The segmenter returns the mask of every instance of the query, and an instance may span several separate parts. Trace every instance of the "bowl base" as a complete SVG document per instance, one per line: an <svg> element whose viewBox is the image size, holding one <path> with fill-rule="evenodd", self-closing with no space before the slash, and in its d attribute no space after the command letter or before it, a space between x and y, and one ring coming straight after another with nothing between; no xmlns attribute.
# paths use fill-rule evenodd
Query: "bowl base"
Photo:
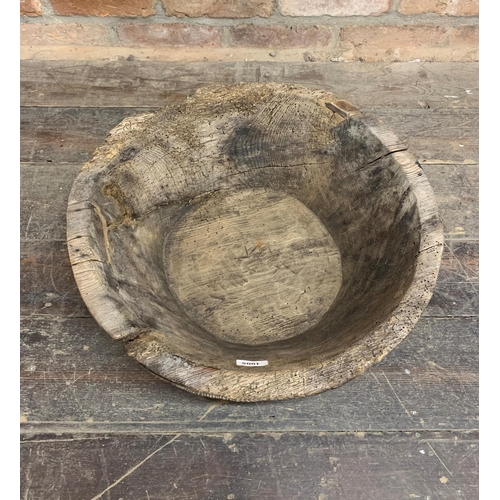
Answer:
<svg viewBox="0 0 500 500"><path fill-rule="evenodd" d="M230 194L217 192L198 201L188 215L182 219L167 239L165 247L165 267L169 284L186 312L199 324L219 339L240 344L257 345L293 337L314 326L331 306L341 286L342 272L340 253L330 233L314 213L297 199L283 192L262 188L241 190Z"/></svg>

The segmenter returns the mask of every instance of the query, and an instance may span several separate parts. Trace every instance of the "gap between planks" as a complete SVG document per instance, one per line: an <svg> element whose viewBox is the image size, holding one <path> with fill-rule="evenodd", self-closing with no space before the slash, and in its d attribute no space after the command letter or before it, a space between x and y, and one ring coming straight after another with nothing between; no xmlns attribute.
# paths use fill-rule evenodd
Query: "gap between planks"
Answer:
<svg viewBox="0 0 500 500"><path fill-rule="evenodd" d="M170 434L197 435L222 435L228 432L235 434L325 434L334 436L353 435L358 437L360 433L367 435L391 434L400 435L411 433L419 434L424 433L459 433L470 434L479 432L479 428L408 428L403 430L399 429L360 429L344 431L336 431L318 428L313 430L309 428L299 429L295 427L291 429L235 429L231 428L203 429L191 429L184 431L179 428L169 430L166 426L171 422L156 422L129 421L125 422L114 422L106 427L101 427L97 425L87 426L72 424L72 426L46 425L52 422L35 423L38 425L21 424L21 444L33 442L44 442L45 440L30 439L26 436L51 435L55 434L61 436L60 440L56 438L48 440L56 442L69 440L65 435L78 436L82 435L95 436L97 440L102 435L106 436L141 435L166 435ZM110 430L110 427L118 427L125 423L127 428L123 430L117 429ZM161 427L149 429L143 428L154 424ZM246 420L238 420L237 423L250 422ZM54 424L61 424L61 422L54 422ZM195 419L193 423L199 422ZM75 441L80 439L70 439Z"/></svg>

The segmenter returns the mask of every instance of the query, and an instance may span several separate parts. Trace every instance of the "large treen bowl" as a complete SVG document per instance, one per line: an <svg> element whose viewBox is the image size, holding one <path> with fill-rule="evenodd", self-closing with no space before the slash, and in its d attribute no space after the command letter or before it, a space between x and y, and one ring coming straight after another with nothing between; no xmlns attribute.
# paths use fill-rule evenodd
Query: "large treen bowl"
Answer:
<svg viewBox="0 0 500 500"><path fill-rule="evenodd" d="M241 401L273 400L305 396L339 386L377 362L401 342L412 329L433 293L442 251L442 228L431 187L417 162L393 132L375 118L365 114L330 93L294 85L264 84L238 84L200 89L182 104L126 119L116 127L75 179L68 205L68 245L75 278L90 312L113 339L124 339L129 354L153 372L182 388L206 396Z"/></svg>

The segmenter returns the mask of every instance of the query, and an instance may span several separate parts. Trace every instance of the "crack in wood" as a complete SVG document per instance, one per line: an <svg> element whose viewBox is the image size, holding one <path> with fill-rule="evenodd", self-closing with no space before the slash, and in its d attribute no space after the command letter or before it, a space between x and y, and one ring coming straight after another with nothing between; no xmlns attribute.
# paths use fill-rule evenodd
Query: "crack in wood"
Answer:
<svg viewBox="0 0 500 500"><path fill-rule="evenodd" d="M92 204L95 212L98 216L100 220L102 228L103 233L104 245L106 251L107 259L107 264L111 263L110 245L109 241L108 232L109 226L102 212L98 206L94 204Z"/></svg>

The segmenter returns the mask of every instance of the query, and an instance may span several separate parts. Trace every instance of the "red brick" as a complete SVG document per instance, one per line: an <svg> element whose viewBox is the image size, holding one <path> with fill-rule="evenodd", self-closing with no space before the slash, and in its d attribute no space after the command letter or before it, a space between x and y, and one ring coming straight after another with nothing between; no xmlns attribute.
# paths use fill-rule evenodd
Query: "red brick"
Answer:
<svg viewBox="0 0 500 500"><path fill-rule="evenodd" d="M447 35L445 27L423 26L412 27L404 26L399 27L389 26L350 26L340 29L340 43L342 57L348 60L359 60L372 62L385 61L398 61L419 58L429 46L433 46L443 41ZM421 49L416 51L419 55L407 55L417 48Z"/></svg>
<svg viewBox="0 0 500 500"><path fill-rule="evenodd" d="M391 4L391 0L358 0L354 1L338 0L279 0L279 9L283 15L294 16L317 16L321 15L340 16L377 15L389 11Z"/></svg>
<svg viewBox="0 0 500 500"><path fill-rule="evenodd" d="M416 59L432 61L472 61L476 57L477 43L474 38L475 26L464 26L456 28L447 28L443 26L350 26L341 29L340 36L341 56L348 60L361 60L373 62L379 61L383 62L406 61Z"/></svg>
<svg viewBox="0 0 500 500"><path fill-rule="evenodd" d="M153 7L153 0L50 0L56 14L67 16L77 15L88 16L98 16L105 17L109 16L132 17L145 17L157 14Z"/></svg>
<svg viewBox="0 0 500 500"><path fill-rule="evenodd" d="M130 46L178 47L219 47L221 44L221 33L219 28L201 25L169 24L132 24L119 26L117 30L120 39L123 45Z"/></svg>
<svg viewBox="0 0 500 500"><path fill-rule="evenodd" d="M318 27L314 26L302 27L266 26L257 26L250 24L245 24L230 28L230 45L237 47L283 48L285 49L301 47L308 48L316 48L325 47L330 43L332 35L330 27Z"/></svg>
<svg viewBox="0 0 500 500"><path fill-rule="evenodd" d="M99 25L87 25L65 24L46 25L36 24L21 24L21 45L35 45L39 46L46 45L109 45L109 40L106 27Z"/></svg>
<svg viewBox="0 0 500 500"><path fill-rule="evenodd" d="M415 14L434 13L443 15L458 16L475 16L479 14L479 9L478 0L402 0L398 8L398 11L403 14Z"/></svg>
<svg viewBox="0 0 500 500"><path fill-rule="evenodd" d="M167 15L181 17L197 17L226 18L245 18L257 16L262 17L269 17L273 10L274 0L241 0L237 1L217 0L194 0L190 1L182 0L162 0L166 11Z"/></svg>
<svg viewBox="0 0 500 500"><path fill-rule="evenodd" d="M451 29L449 42L452 53L451 61L479 61L479 26L459 26Z"/></svg>
<svg viewBox="0 0 500 500"><path fill-rule="evenodd" d="M20 14L32 17L39 16L42 14L39 0L20 0Z"/></svg>

